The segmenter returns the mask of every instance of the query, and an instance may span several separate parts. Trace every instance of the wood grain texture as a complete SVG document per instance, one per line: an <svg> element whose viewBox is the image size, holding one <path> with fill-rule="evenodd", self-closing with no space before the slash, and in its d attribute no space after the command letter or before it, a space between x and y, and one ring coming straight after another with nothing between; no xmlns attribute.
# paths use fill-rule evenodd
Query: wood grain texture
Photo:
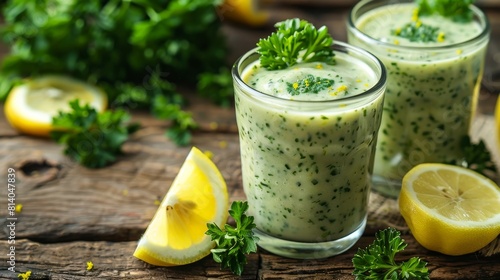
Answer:
<svg viewBox="0 0 500 280"><path fill-rule="evenodd" d="M73 279L226 279L355 279L352 275L353 270L351 260L358 247L366 247L373 241L373 237L363 236L357 244L345 253L331 258L315 260L299 260L280 257L259 249L258 254L251 254L248 258L248 263L241 277L236 277L226 270L220 270L219 266L208 256L201 260L192 264L176 267L159 267L149 265L131 256L138 242L79 241L43 244L23 239L16 241L16 270L23 272L28 270L32 271L32 279L62 280ZM410 244L397 258L398 263L414 256L421 256L429 265L431 279L497 279L500 274L500 256L486 258L478 255L469 255L451 258L444 258L439 254L423 250L410 235L402 236ZM15 279L16 273L8 272L3 256L2 263L0 267L0 279ZM85 268L88 260L95 264L93 269L89 271ZM6 241L0 241L1 248L7 247ZM475 261L471 266L471 259Z"/></svg>
<svg viewBox="0 0 500 280"><path fill-rule="evenodd" d="M91 242L81 241L47 244L42 244L23 239L16 242L16 267L20 272L29 270L33 273L31 279L63 280L74 279L204 279L208 278L227 279L237 279L230 271L220 270L219 266L209 256L195 263L183 266L173 267L162 267L152 266L141 261L132 256L138 242L111 242L99 241ZM258 269L258 255L254 254L248 257L248 264L241 279L254 279ZM0 266L0 279L17 279L16 274L8 271L3 260ZM94 265L93 269L87 270L87 261L91 261ZM6 246L6 241L0 241L2 248Z"/></svg>

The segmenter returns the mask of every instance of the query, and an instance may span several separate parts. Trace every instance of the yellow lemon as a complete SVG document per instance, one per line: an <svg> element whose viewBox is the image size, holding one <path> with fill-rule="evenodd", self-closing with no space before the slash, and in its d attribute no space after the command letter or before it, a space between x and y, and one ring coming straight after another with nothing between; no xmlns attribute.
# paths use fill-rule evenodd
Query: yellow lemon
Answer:
<svg viewBox="0 0 500 280"><path fill-rule="evenodd" d="M5 116L12 127L23 133L38 136L48 136L52 128L52 118L57 115L59 111L70 111L69 102L75 99L79 99L81 104L88 104L99 112L105 111L107 104L107 97L105 93L99 89L84 82L67 77L59 76L46 76L26 81L27 82L13 88L9 94L5 102L4 107Z"/></svg>
<svg viewBox="0 0 500 280"><path fill-rule="evenodd" d="M408 172L403 178L399 201L400 211L416 240L427 249L450 255L461 255L471 253L479 250L495 239L500 233L500 189L493 181L472 170L452 165L432 163L418 165Z"/></svg>
<svg viewBox="0 0 500 280"><path fill-rule="evenodd" d="M219 8L219 14L222 19L227 19L254 27L263 26L268 20L270 15L267 11L259 9L257 5L259 1L255 0L225 0Z"/></svg>
<svg viewBox="0 0 500 280"><path fill-rule="evenodd" d="M215 244L205 232L207 231L207 223L216 223L221 229L227 220L229 203L226 184L224 179L214 163L203 153L198 149L193 147L150 223L140 240L135 251L134 256L150 264L161 266L171 266L192 263L208 255Z"/></svg>
<svg viewBox="0 0 500 280"><path fill-rule="evenodd" d="M496 136L496 140L497 146L500 150L500 97L498 97L496 102L495 113L494 111L495 117L495 122Z"/></svg>

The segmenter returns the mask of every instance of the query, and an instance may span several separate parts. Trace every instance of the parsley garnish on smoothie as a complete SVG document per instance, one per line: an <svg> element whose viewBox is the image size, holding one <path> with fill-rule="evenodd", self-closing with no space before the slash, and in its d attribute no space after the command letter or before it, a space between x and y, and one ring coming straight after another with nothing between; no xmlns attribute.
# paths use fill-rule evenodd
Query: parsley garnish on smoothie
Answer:
<svg viewBox="0 0 500 280"><path fill-rule="evenodd" d="M287 82L287 91L292 95L296 95L307 92L316 94L322 90L330 88L334 85L334 80L330 79L322 78L315 76L311 75L307 75L305 78L292 83Z"/></svg>
<svg viewBox="0 0 500 280"><path fill-rule="evenodd" d="M323 26L317 30L310 22L296 18L276 23L275 26L277 30L271 34L268 38L259 40L257 44L258 48L257 52L260 54L260 62L261 66L269 70L275 70L284 69L294 65L300 62L323 62L327 64L335 64L334 53L331 47L333 43L333 39L329 33L327 27Z"/></svg>
<svg viewBox="0 0 500 280"><path fill-rule="evenodd" d="M445 37L443 32L439 32L439 27L432 27L434 26L424 24L420 21L415 21L417 22L412 22L405 25L401 28L392 31L392 34L404 38L406 38L412 42L443 42Z"/></svg>
<svg viewBox="0 0 500 280"><path fill-rule="evenodd" d="M429 16L435 14L448 18L456 22L470 22L472 19L472 12L469 7L475 0L415 0L418 8L414 10L411 21L403 26L392 30L391 33L396 36L407 39L412 42L444 42L446 37L444 32L439 31L439 27L426 24L421 21L421 17ZM398 44L397 40L395 43Z"/></svg>

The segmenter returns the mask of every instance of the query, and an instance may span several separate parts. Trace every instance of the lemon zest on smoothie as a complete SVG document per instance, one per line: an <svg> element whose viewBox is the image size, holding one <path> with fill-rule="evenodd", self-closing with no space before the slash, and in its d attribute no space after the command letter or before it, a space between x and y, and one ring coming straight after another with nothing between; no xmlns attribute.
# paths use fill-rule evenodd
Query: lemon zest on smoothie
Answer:
<svg viewBox="0 0 500 280"><path fill-rule="evenodd" d="M445 38L445 33L443 32L439 32L438 36L437 37L437 41L440 42L444 42Z"/></svg>
<svg viewBox="0 0 500 280"><path fill-rule="evenodd" d="M342 85L338 87L337 90L338 92L345 91L347 90L347 86L346 85Z"/></svg>
<svg viewBox="0 0 500 280"><path fill-rule="evenodd" d="M411 20L415 22L419 20L419 9L417 8L418 9L414 9L413 11Z"/></svg>

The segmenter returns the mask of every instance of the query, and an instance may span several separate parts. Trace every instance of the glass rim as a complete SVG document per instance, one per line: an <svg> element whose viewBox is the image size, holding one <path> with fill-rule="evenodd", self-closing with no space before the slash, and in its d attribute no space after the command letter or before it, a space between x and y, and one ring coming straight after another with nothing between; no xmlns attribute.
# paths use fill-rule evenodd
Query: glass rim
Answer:
<svg viewBox="0 0 500 280"><path fill-rule="evenodd" d="M386 85L387 77L386 68L380 59L371 53L363 49L344 42L334 40L332 47L335 51L340 51L349 54L349 51L353 51L359 55L369 58L371 63L373 63L378 67L374 70L367 62L363 61L362 62L368 65L372 71L377 72L377 82L367 90L355 95L342 97L334 99L322 100L304 100L288 99L263 92L255 89L243 81L239 71L240 67L244 69L248 64L242 67L242 63L252 56L258 56L257 47L248 51L239 58L237 59L232 68L231 72L233 79L239 86L241 88L245 89L245 94L253 98L262 98L292 104L318 104L337 103L349 101L353 102L364 99L370 96L375 95L383 90Z"/></svg>
<svg viewBox="0 0 500 280"><path fill-rule="evenodd" d="M474 16L478 17L483 25L480 27L483 27L480 33L474 37L468 40L442 46L410 46L398 45L388 42L383 42L368 35L357 28L353 21L353 14L362 7L369 3L378 2L382 3L387 1L386 5L390 5L408 3L413 3L413 1L407 0L407 2L399 2L395 3L388 0L360 0L349 12L347 19L347 26L349 30L351 30L356 37L362 39L362 41L369 44L373 44L397 50L416 51L435 51L446 50L454 48L459 48L464 46L468 46L472 44L483 40L488 39L491 27L488 19L485 13L475 5L470 6L473 12Z"/></svg>

